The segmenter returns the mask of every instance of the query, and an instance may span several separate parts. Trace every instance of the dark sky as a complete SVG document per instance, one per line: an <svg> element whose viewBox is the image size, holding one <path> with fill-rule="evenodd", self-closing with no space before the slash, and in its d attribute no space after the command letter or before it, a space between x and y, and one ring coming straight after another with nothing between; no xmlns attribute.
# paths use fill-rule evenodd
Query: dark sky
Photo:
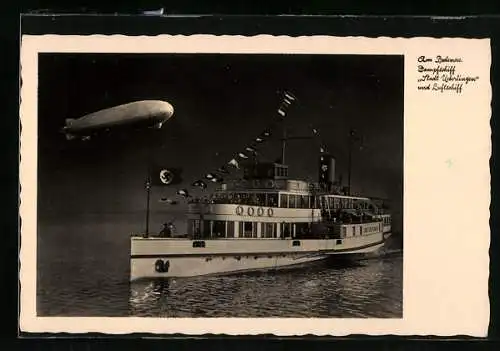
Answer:
<svg viewBox="0 0 500 351"><path fill-rule="evenodd" d="M397 207L402 201L403 141L403 56L335 55L254 55L198 54L125 55L121 54L41 54L39 62L39 137L39 219L63 213L113 212L117 213L143 210L145 202L144 186L148 153L155 162L172 167L182 167L185 186L228 161L239 151L243 150L277 115L276 110L281 100L279 92L288 89L300 99L287 116L290 135L310 135L310 123L319 129L329 150L337 158L337 170L347 182L347 144L349 128L356 128L365 140L363 150L353 152L352 190L371 196L391 197ZM175 110L174 116L159 130L140 130L128 133L105 135L86 142L67 141L60 132L66 118L78 118L91 112L140 99L161 99L171 103ZM293 175L317 179L318 144L312 141L295 141L288 146L287 162ZM175 193L175 188L155 189L152 202L153 210L163 206L156 199ZM279 142L269 142L262 153L273 160L280 155Z"/></svg>

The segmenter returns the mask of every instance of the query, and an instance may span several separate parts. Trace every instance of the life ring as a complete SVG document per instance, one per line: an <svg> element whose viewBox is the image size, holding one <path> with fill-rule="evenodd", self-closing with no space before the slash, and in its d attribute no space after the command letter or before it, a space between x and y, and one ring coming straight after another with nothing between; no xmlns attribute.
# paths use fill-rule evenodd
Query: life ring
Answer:
<svg viewBox="0 0 500 351"><path fill-rule="evenodd" d="M257 215L260 216L262 216L264 213L264 209L261 207L259 207L257 211Z"/></svg>
<svg viewBox="0 0 500 351"><path fill-rule="evenodd" d="M260 186L260 181L258 179L254 179L253 182L254 189L255 188L259 188Z"/></svg>
<svg viewBox="0 0 500 351"><path fill-rule="evenodd" d="M270 180L267 182L267 186L271 188L274 188L275 187L275 183L274 180Z"/></svg>
<svg viewBox="0 0 500 351"><path fill-rule="evenodd" d="M243 207L242 206L238 206L236 209L236 214L238 215L242 215L244 211Z"/></svg>
<svg viewBox="0 0 500 351"><path fill-rule="evenodd" d="M267 212L268 216L271 217L272 217L274 213L273 214L273 209L271 208L269 208Z"/></svg>
<svg viewBox="0 0 500 351"><path fill-rule="evenodd" d="M164 262L162 260L158 259L155 263L155 271L159 273L163 273L164 271Z"/></svg>
<svg viewBox="0 0 500 351"><path fill-rule="evenodd" d="M253 216L255 212L255 209L252 207L248 207L247 212L249 216Z"/></svg>
<svg viewBox="0 0 500 351"><path fill-rule="evenodd" d="M164 273L168 272L170 265L169 261L168 260L164 262L163 260L159 259L155 262L155 271L159 273Z"/></svg>

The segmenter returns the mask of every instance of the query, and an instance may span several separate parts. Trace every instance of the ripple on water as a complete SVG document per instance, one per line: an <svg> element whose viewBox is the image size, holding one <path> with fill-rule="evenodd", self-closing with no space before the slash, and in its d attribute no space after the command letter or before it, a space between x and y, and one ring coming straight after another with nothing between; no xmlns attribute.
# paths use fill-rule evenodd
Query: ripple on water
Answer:
<svg viewBox="0 0 500 351"><path fill-rule="evenodd" d="M329 267L317 267L301 271L248 274L204 278L200 277L171 280L156 280L131 284L131 315L145 315L188 317L361 317L400 318L402 314L402 260L397 258L390 260L366 262L362 265L340 269L333 269Z"/></svg>
<svg viewBox="0 0 500 351"><path fill-rule="evenodd" d="M334 267L323 265L293 270L248 273L235 275L128 282L129 266L126 240L118 250L110 235L96 236L91 244L83 235L70 237L63 233L51 233L39 242L38 268L37 293L37 315L54 316L137 316L160 317L358 317L402 318L402 256L395 255L385 259L369 260L355 264ZM59 249L61 242L70 248L66 250ZM111 251L119 254L110 256Z"/></svg>

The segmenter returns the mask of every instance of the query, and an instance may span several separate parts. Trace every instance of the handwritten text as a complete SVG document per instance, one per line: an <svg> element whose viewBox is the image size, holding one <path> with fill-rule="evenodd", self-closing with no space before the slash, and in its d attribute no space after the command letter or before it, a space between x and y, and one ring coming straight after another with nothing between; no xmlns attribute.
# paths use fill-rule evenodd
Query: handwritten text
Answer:
<svg viewBox="0 0 500 351"><path fill-rule="evenodd" d="M417 59L417 71L419 74L417 80L417 89L421 91L433 91L441 93L450 92L458 94L463 93L465 87L473 84L479 80L479 77L466 74L460 72L460 65L464 60L460 57L453 57L438 55L434 57L420 56Z"/></svg>

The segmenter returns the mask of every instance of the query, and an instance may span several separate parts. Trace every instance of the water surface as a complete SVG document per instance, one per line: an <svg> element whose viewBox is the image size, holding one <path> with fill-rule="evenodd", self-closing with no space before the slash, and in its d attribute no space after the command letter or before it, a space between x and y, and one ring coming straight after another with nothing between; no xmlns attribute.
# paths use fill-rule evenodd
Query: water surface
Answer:
<svg viewBox="0 0 500 351"><path fill-rule="evenodd" d="M115 215L104 218L90 216L38 223L38 253L37 310L39 316L138 316L161 317L356 317L402 318L402 283L403 261L401 251L397 248L389 248L389 256L334 266L324 263L305 268L272 272L259 272L220 276L151 280L145 280L129 283L129 234L141 230L141 217ZM161 229L161 220L153 218L152 229Z"/></svg>

